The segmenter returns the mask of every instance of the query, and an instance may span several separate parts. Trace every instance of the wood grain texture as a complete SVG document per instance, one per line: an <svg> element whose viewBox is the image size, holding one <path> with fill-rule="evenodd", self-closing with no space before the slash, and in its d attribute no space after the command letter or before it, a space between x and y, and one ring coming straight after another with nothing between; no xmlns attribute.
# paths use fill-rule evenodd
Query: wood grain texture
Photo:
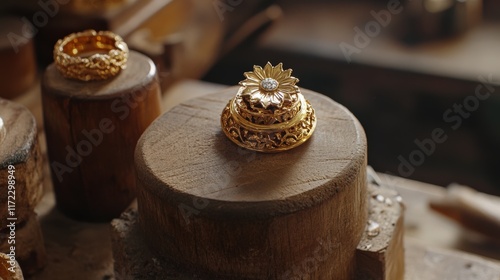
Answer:
<svg viewBox="0 0 500 280"><path fill-rule="evenodd" d="M176 280L204 280L193 271L180 268L175 263L160 256L156 256L148 247L139 224L137 207L131 207L118 218L113 220L111 224L111 229L112 247L114 263L114 277L118 280L148 280L153 279Z"/></svg>
<svg viewBox="0 0 500 280"><path fill-rule="evenodd" d="M295 277L306 279L349 279L354 272L355 252L366 222L366 139L362 127L349 111L329 98L308 90L303 90L305 97L310 100L316 110L318 125L312 138L303 145L290 151L271 155L242 150L225 137L220 128L220 114L229 99L235 95L237 87L186 102L169 111L151 125L141 138L136 151L139 191L138 197L140 220L148 243L157 254L173 258L182 265L219 279L289 279Z"/></svg>
<svg viewBox="0 0 500 280"><path fill-rule="evenodd" d="M126 69L113 79L102 81L83 82L63 78L53 64L46 69L42 82L42 98L48 151L57 202L57 206L66 214L77 219L93 221L107 221L118 216L128 206L135 196L136 177L133 162L133 156L136 143L142 133L160 113L160 93L155 66L150 59L136 52L131 52Z"/></svg>
<svg viewBox="0 0 500 280"><path fill-rule="evenodd" d="M380 187L372 185L368 185L369 214L368 220L380 224L380 232L375 236L371 236L366 229L356 251L357 263L356 272L358 280L368 279L371 280L399 280L404 278L404 269L405 265L403 235L404 237L404 206L398 202L398 193L394 190L384 187Z"/></svg>
<svg viewBox="0 0 500 280"><path fill-rule="evenodd" d="M138 213L136 208L127 210L120 218L112 222L113 255L115 260L115 279L120 280L148 280L152 279L175 280L199 280L206 279L189 269L180 268L170 259L156 255L149 249L138 220ZM406 239L404 253L405 271L404 276L397 279L412 280L444 280L453 279L496 280L500 279L500 265L496 262L475 255L448 249L438 249L434 246L431 247ZM373 274L363 274L369 272L358 266L357 280L366 279L372 279Z"/></svg>
<svg viewBox="0 0 500 280"><path fill-rule="evenodd" d="M42 159L37 134L37 129L35 119L28 109L19 104L2 99L0 99L0 117L3 121L5 130L5 136L0 143L0 191L0 210L0 221L6 221L8 216L8 194L7 190L8 186L8 166L12 164L15 168L15 185L15 200L16 206L15 217L17 217L17 223L25 222L32 214L36 205L42 197L43 188Z"/></svg>
<svg viewBox="0 0 500 280"><path fill-rule="evenodd" d="M0 97L11 99L20 95L34 85L37 74L37 68L33 42L32 38L27 38L23 35L25 31L23 28L24 24L20 18L10 17L0 17L0 57L3 67L0 67Z"/></svg>

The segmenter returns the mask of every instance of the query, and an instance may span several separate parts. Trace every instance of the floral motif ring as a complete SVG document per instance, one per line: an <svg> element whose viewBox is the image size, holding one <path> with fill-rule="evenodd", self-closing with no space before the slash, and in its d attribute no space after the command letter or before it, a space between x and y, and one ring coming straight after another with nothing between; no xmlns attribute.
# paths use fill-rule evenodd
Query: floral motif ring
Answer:
<svg viewBox="0 0 500 280"><path fill-rule="evenodd" d="M254 72L244 72L246 79L240 82L240 87L235 97L228 102L221 115L221 124L223 132L231 141L244 148L261 152L269 153L285 151L300 145L309 139L314 131L317 122L314 110L309 102L305 99L296 83L298 79L292 76L292 69L283 70L282 62L274 67L268 62L264 68L254 65Z"/></svg>

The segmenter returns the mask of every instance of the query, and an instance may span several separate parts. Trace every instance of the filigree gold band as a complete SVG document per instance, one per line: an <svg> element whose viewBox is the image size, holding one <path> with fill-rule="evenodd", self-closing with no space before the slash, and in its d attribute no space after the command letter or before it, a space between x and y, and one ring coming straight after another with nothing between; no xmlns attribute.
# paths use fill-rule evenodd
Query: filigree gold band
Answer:
<svg viewBox="0 0 500 280"><path fill-rule="evenodd" d="M301 105L304 109L300 111L300 115L296 115L293 122L274 125L274 127L270 128L263 125L250 125L251 123L241 118L240 116L232 114L230 109L234 102L234 98L230 101L222 112L221 121L223 131L228 138L236 144L244 148L256 151L270 153L285 151L296 147L307 141L312 135L316 126L316 118L314 110L309 102L302 98Z"/></svg>
<svg viewBox="0 0 500 280"><path fill-rule="evenodd" d="M103 31L97 32L92 30L85 31L71 34L57 42L54 48L54 59L57 68L64 77L85 81L98 80L104 80L115 76L123 69L125 69L129 51L127 45L121 37L109 31Z"/></svg>

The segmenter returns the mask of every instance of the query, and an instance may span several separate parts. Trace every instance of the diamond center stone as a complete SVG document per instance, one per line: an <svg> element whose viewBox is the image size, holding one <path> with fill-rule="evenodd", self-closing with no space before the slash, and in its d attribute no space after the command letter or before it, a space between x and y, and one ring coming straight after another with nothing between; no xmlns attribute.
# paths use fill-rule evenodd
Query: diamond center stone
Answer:
<svg viewBox="0 0 500 280"><path fill-rule="evenodd" d="M278 81L272 78L266 78L261 81L260 86L263 90L268 91L273 91L277 89L279 85Z"/></svg>

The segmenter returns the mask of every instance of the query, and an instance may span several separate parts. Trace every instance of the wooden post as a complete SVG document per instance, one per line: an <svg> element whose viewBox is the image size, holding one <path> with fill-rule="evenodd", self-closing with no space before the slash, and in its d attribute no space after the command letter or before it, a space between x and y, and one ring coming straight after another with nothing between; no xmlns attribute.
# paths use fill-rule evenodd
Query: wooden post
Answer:
<svg viewBox="0 0 500 280"><path fill-rule="evenodd" d="M225 137L220 128L220 114L229 99L237 93L237 87L221 92L189 101L175 107L152 124L139 141L135 157L138 176L139 220L150 248L158 255L169 258L186 270L197 271L206 278L219 279L346 279L353 277L355 268L355 252L364 230L367 216L366 197L366 139L362 127L348 110L325 96L303 89L303 94L315 108L318 121L316 131L310 140L298 148L277 154L262 154L241 149Z"/></svg>
<svg viewBox="0 0 500 280"><path fill-rule="evenodd" d="M3 67L0 67L0 97L11 99L20 95L32 87L35 82L37 70L33 42L32 38L26 37L23 27L25 23L22 22L20 18L10 17L0 17L0 57Z"/></svg>
<svg viewBox="0 0 500 280"><path fill-rule="evenodd" d="M58 208L71 217L91 221L107 221L118 216L128 206L135 196L136 175L133 162L133 156L136 143L142 133L160 113L160 89L158 84L156 68L150 59L136 52L131 52L125 69L115 78L103 81L82 82L63 78L52 63L44 73L42 84L42 99L49 158Z"/></svg>
<svg viewBox="0 0 500 280"><path fill-rule="evenodd" d="M371 239L365 234L358 247L357 254L369 254L368 258L359 261L356 266L356 277L347 279L365 280L384 279L411 280L420 279L431 280L454 279L467 279L488 280L500 278L500 264L484 258L457 251L453 251L427 247L410 240L406 240L404 245L399 243L402 226L398 223L403 219L400 217L394 228L386 227L382 228L379 235ZM146 244L146 240L138 223L138 214L135 207L123 213L121 217L112 221L112 238L115 276L116 280L141 280L158 279L181 280L199 280L214 279L202 274L198 274L192 270L180 268L171 258L153 254ZM399 204L394 204L394 211L386 217L382 216L387 222L394 220L396 212L402 209ZM402 267L396 268L405 262L404 277L402 275ZM367 246L371 240L376 243L371 248ZM380 249L380 252L375 252L376 248ZM405 252L403 257L400 252Z"/></svg>
<svg viewBox="0 0 500 280"><path fill-rule="evenodd" d="M0 137L0 251L7 254L13 251L25 273L32 274L44 266L46 259L44 246L39 224L34 213L34 208L41 198L43 190L42 159L38 142L36 124L33 115L23 106L15 103L0 99L0 116L3 126L4 135ZM9 238L14 234L16 244L9 243ZM11 246L16 247L11 251Z"/></svg>

